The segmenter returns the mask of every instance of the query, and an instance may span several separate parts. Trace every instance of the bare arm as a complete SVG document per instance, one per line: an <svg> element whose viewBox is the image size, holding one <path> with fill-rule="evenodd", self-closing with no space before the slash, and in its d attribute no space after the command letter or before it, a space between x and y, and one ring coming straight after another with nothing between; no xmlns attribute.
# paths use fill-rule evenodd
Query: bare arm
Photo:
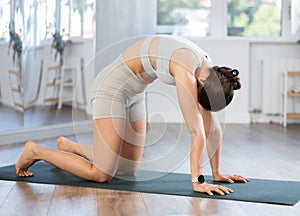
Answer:
<svg viewBox="0 0 300 216"><path fill-rule="evenodd" d="M181 50L174 53L170 66L170 69L176 81L176 89L180 107L188 129L191 134L191 138L192 140L190 148L190 164L191 174L193 178L198 176L202 174L202 168L200 164L202 164L203 160L206 139L205 134L201 113L199 109L197 97L197 82L195 77L194 72L197 66L197 60L193 53L187 50Z"/></svg>
<svg viewBox="0 0 300 216"><path fill-rule="evenodd" d="M221 173L220 168L221 159L222 139L222 129L220 123L219 123L215 113L207 111L202 108L201 111L204 121L205 132L207 139L207 150L210 161L211 168L212 170L212 174L215 180L215 181L219 181L224 182L233 183L236 181L244 182L248 182L250 180L240 175L226 175Z"/></svg>
<svg viewBox="0 0 300 216"><path fill-rule="evenodd" d="M207 111L202 108L201 107L201 111L204 121L205 132L207 139L207 150L209 158L213 176L217 176L220 172L221 155L222 141L222 129L220 123L219 123L215 113L208 111Z"/></svg>
<svg viewBox="0 0 300 216"><path fill-rule="evenodd" d="M193 89L196 85L191 78L187 75L180 75L180 79L176 79L176 86L179 103L188 129L191 135L190 158L190 168L192 178L197 177L202 174L202 167L205 147L206 143L206 139L204 130L203 121L200 111L199 111L195 97L193 95Z"/></svg>
<svg viewBox="0 0 300 216"><path fill-rule="evenodd" d="M197 81L194 72L196 68L197 64L197 60L193 56L188 53L183 54L185 55L174 55L172 59L173 60L170 65L170 69L176 81L176 88L180 107L184 118L192 139L191 145L190 156L190 163L191 177L193 178L197 177L202 174L203 168L203 162L204 154L206 143L206 136L205 132L204 121L201 111L201 107L198 102L197 87ZM227 194L234 192L231 189L223 186L204 183L203 184L197 183L193 183L194 191L206 193L213 196L213 190L221 195ZM218 170L220 156L215 156L212 160L212 166L214 170ZM186 57L186 61L182 58ZM184 64L180 64L180 62L184 62Z"/></svg>
<svg viewBox="0 0 300 216"><path fill-rule="evenodd" d="M206 142L206 137L204 127L203 118L201 114L197 100L197 90L195 78L186 71L181 71L182 74L176 77L176 87L180 106L186 123L192 139L191 145L190 156L190 167L192 179L202 174L203 169L202 167ZM206 193L213 196L213 190L221 195L227 194L234 192L231 189L223 186L204 183L203 184L197 183L193 183L193 187L194 191Z"/></svg>
<svg viewBox="0 0 300 216"><path fill-rule="evenodd" d="M203 162L204 154L206 143L206 137L204 127L203 118L200 111L200 107L198 103L197 96L197 83L196 79L194 75L191 71L195 70L192 60L188 62L185 62L185 65L176 64L170 67L173 72L176 82L176 88L180 107L188 129L191 134L190 159L190 163L191 177L193 178L197 177L202 174L203 168ZM194 191L206 193L213 196L213 190L221 195L228 194L233 191L226 187L204 183L203 184L197 183L193 183L193 187ZM191 55L188 59L191 60Z"/></svg>

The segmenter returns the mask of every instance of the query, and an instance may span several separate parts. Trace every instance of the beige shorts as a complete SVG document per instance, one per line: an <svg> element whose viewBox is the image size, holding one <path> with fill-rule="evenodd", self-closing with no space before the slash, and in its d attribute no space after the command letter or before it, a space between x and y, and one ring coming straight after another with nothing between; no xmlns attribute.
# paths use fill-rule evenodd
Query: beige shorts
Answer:
<svg viewBox="0 0 300 216"><path fill-rule="evenodd" d="M91 100L93 112L93 119L110 118L127 118L130 122L146 118L145 95L145 91L147 84L140 81L138 77L134 74L123 60L122 55L119 56L119 57L101 71L96 77L93 83L92 88L92 95Z"/></svg>

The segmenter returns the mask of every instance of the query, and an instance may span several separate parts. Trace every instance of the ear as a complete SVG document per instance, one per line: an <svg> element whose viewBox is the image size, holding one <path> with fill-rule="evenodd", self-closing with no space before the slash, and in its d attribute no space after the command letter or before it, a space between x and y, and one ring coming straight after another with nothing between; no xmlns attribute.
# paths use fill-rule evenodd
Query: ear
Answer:
<svg viewBox="0 0 300 216"><path fill-rule="evenodd" d="M204 83L205 79L201 78L197 78L196 76L197 82L198 89L199 87L201 89L204 85Z"/></svg>

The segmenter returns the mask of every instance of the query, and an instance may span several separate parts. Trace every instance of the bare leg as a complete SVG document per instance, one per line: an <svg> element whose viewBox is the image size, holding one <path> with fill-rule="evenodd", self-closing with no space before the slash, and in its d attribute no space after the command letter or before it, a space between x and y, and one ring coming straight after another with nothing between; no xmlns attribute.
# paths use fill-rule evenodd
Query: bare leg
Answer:
<svg viewBox="0 0 300 216"><path fill-rule="evenodd" d="M23 152L19 160L16 165L16 174L20 176L32 176L33 174L28 169L35 161L42 160L49 163L54 165L74 175L84 179L101 182L109 181L110 176L105 173L94 166L90 162L83 158L77 155L71 153L54 150L45 148L32 141L26 142L26 144Z"/></svg>
<svg viewBox="0 0 300 216"><path fill-rule="evenodd" d="M94 136L95 156L94 154L95 164L78 155L68 152L59 151L45 148L32 141L27 142L23 152L16 165L16 174L20 176L30 176L34 175L27 169L38 160L42 160L60 168L74 175L84 179L100 182L105 182L110 180L114 175L118 164L118 160L122 145L122 141L120 137L122 137L122 131L124 119L99 119L94 121Z"/></svg>
<svg viewBox="0 0 300 216"><path fill-rule="evenodd" d="M93 150L93 146L82 144L77 143L72 141L65 137L61 137L63 136L59 137L58 138L56 142L56 143L58 150L73 153L79 155L91 161L93 160L93 156L94 152Z"/></svg>
<svg viewBox="0 0 300 216"><path fill-rule="evenodd" d="M146 129L146 119L142 119L140 120L128 123L126 126L125 136L122 148L120 160L117 173L120 175L133 175L137 170L143 155L145 139Z"/></svg>

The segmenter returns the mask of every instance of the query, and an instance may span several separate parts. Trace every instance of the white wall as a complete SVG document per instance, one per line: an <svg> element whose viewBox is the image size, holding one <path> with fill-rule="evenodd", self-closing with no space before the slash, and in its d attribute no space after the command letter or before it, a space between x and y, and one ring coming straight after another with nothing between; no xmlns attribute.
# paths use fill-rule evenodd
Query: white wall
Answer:
<svg viewBox="0 0 300 216"><path fill-rule="evenodd" d="M252 42L250 49L250 72L251 70L250 79L251 84L250 105L250 109L260 109L262 105L262 63L261 65L262 60L266 58L271 59L300 59L300 46L295 44L295 42L275 42L269 41L271 42ZM272 77L270 77L270 81L272 81ZM275 77L278 74L274 74Z"/></svg>
<svg viewBox="0 0 300 216"><path fill-rule="evenodd" d="M9 74L9 70L18 70L15 68L17 68L13 63L13 51L11 47L10 53L8 56L8 43L0 43L0 79L1 99L3 104L8 105L6 106L14 107L14 103L11 88Z"/></svg>
<svg viewBox="0 0 300 216"><path fill-rule="evenodd" d="M156 13L156 0L121 0L97 0L96 3L96 53L100 51L109 45L124 39L144 35L151 34L155 33L156 21L156 16L152 16Z"/></svg>

